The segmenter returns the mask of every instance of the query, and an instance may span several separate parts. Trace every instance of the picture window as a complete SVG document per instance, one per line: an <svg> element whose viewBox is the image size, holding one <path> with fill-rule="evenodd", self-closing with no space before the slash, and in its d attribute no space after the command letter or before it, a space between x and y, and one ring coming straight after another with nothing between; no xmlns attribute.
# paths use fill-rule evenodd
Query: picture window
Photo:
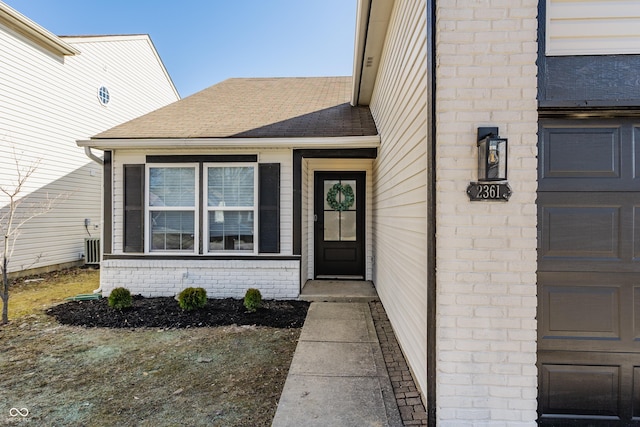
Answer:
<svg viewBox="0 0 640 427"><path fill-rule="evenodd" d="M160 251L184 251L195 252L197 248L197 236L196 231L197 215L196 166L160 166L149 167L147 176L148 188L147 220L149 240L149 250L153 252Z"/></svg>
<svg viewBox="0 0 640 427"><path fill-rule="evenodd" d="M207 237L207 252L214 252L229 251L254 253L256 248L254 240L256 225L256 219L255 208L257 203L256 196L256 172L254 166L234 165L206 165L207 211L206 223Z"/></svg>
<svg viewBox="0 0 640 427"><path fill-rule="evenodd" d="M147 166L146 185L146 238L148 252L233 253L256 254L258 249L255 236L258 227L257 166L252 164L212 163L198 164L156 164ZM203 230L203 239L199 243L198 230ZM201 166L203 178L201 189L199 179ZM201 209L203 217L199 218Z"/></svg>

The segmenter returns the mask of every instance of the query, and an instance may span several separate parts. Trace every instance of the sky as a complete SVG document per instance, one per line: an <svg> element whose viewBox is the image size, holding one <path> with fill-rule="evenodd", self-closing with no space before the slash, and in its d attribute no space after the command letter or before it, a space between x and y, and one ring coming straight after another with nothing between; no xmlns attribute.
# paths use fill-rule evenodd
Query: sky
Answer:
<svg viewBox="0 0 640 427"><path fill-rule="evenodd" d="M11 7L56 35L84 35L149 34L181 97L185 97L231 77L277 77L352 76L355 29L356 0L75 0L3 0Z"/></svg>

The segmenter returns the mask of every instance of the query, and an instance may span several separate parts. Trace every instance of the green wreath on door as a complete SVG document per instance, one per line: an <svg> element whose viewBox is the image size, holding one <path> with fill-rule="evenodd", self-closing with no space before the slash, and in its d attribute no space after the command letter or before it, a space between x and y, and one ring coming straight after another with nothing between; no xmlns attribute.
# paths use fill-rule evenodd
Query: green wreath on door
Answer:
<svg viewBox="0 0 640 427"><path fill-rule="evenodd" d="M355 200L354 193L352 187L348 184L344 185L337 183L331 187L327 193L326 201L331 208L336 211L344 211L348 209L353 206ZM343 197L343 201L338 203L338 193L341 193Z"/></svg>

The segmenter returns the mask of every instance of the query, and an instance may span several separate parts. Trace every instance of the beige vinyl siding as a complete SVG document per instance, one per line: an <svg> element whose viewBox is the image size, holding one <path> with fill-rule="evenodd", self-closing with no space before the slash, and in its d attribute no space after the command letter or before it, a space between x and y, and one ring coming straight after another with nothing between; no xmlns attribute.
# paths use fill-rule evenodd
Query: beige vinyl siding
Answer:
<svg viewBox="0 0 640 427"><path fill-rule="evenodd" d="M426 282L427 239L426 230L427 163L426 156L426 19L425 2L395 1L370 107L381 136L381 144L377 159L374 163L373 216L373 254L374 258L373 279L403 351L422 391L426 391L427 286L433 285Z"/></svg>
<svg viewBox="0 0 640 427"><path fill-rule="evenodd" d="M262 163L280 163L280 195L281 199L280 210L280 255L293 255L293 241L292 234L293 226L292 205L293 201L292 178L293 173L292 160L292 154L290 149L264 149L259 152L255 149L239 150L196 150L182 149L180 150L153 150L149 151L133 150L114 150L113 155L113 200L112 207L113 229L113 254L123 254L124 231L123 226L124 199L123 166L127 164L144 164L147 155L209 155L258 154L258 161Z"/></svg>
<svg viewBox="0 0 640 427"><path fill-rule="evenodd" d="M547 11L546 24L546 52L547 56L562 55L636 54L640 54L640 2L633 0L546 0Z"/></svg>
<svg viewBox="0 0 640 427"><path fill-rule="evenodd" d="M66 42L80 50L81 54L65 57L57 56L36 46L6 27L0 27L0 183L10 187L15 178L14 150L22 167L38 162L36 171L27 182L22 195L26 197L23 207L63 194L55 208L25 224L16 244L9 270L13 272L29 268L38 268L78 261L83 255L85 237L101 237L101 197L102 167L87 158L83 149L77 147L76 140L83 139L179 99L178 95L147 36L65 38ZM97 91L101 85L108 86L112 101L105 107L98 102ZM0 209L6 209L7 198L0 194ZM85 218L91 222L87 232ZM28 214L29 209L22 209L21 214Z"/></svg>
<svg viewBox="0 0 640 427"><path fill-rule="evenodd" d="M301 168L301 197L301 233L302 237L301 248L301 263L300 263L302 286L304 286L306 279L313 279L312 258L310 262L309 254L310 246L309 242L313 242L313 232L314 228L312 223L305 219L313 216L312 194L308 190L309 183L308 174L308 160L303 158ZM311 210L308 209L311 205Z"/></svg>

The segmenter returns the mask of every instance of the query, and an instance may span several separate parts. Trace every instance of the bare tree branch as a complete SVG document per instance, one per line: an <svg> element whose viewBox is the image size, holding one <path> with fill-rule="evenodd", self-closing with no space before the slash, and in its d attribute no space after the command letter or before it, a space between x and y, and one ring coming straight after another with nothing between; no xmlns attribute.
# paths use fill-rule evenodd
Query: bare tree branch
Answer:
<svg viewBox="0 0 640 427"><path fill-rule="evenodd" d="M9 202L5 207L5 211L0 218L0 231L3 237L3 243L1 251L2 262L0 266L3 281L0 296L3 302L2 323L8 323L8 305L9 295L8 266L22 227L29 221L50 211L59 200L67 198L69 194L59 194L51 197L47 194L45 199L26 208L18 210L25 200L21 195L28 180L33 175L40 164L40 160L36 160L27 166L21 166L21 160L13 147L13 152L16 170L16 180L10 184L0 185L0 192L6 196Z"/></svg>

